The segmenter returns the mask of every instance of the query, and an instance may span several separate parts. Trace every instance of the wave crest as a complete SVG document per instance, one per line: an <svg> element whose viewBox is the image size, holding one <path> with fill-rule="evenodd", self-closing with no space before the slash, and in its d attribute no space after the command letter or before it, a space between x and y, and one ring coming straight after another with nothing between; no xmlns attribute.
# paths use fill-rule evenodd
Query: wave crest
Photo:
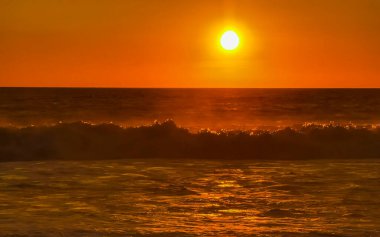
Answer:
<svg viewBox="0 0 380 237"><path fill-rule="evenodd" d="M289 127L272 131L266 130L252 130L248 131L230 130L223 130L217 131L201 130L195 134L186 129L179 127L171 120L160 123L156 122L150 126L132 127L125 128L111 124L100 124L94 125L82 122L70 123L62 123L51 126L34 126L22 128L8 127L0 128L0 161L42 160L53 159L60 159L64 160L73 159L87 160L92 159L155 158L179 158L232 159L305 159L347 158L380 158L380 128L371 126L337 125L331 124L325 125L309 124L296 128Z"/></svg>

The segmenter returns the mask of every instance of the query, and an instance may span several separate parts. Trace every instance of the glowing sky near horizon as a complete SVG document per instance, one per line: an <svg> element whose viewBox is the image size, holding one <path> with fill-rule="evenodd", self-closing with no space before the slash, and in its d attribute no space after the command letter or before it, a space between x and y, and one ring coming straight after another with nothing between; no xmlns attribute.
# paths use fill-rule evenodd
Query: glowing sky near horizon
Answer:
<svg viewBox="0 0 380 237"><path fill-rule="evenodd" d="M0 86L127 87L380 87L380 0L287 0L209 0L205 1L183 0L127 0L101 1L80 0L76 1L28 0L2 0L0 4ZM242 42L234 54L223 52L220 47L220 35L228 28L236 29Z"/></svg>

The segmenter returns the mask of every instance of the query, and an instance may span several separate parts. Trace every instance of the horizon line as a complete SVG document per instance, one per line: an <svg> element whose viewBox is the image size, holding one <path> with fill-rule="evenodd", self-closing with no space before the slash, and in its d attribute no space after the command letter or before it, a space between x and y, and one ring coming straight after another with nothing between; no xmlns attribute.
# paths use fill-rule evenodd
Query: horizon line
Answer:
<svg viewBox="0 0 380 237"><path fill-rule="evenodd" d="M0 89L7 89L5 88L14 89L29 89L27 88L34 89L380 89L380 87L106 87L78 86L0 86Z"/></svg>

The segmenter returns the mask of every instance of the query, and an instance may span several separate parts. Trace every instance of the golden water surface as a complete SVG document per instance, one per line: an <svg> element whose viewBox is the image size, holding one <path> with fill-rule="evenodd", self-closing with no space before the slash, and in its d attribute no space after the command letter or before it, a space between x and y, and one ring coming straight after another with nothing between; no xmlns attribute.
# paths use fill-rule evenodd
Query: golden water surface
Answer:
<svg viewBox="0 0 380 237"><path fill-rule="evenodd" d="M0 236L209 236L320 236L380 236L380 162L359 160L347 161L332 161L230 162L161 160L61 162L13 162L0 164Z"/></svg>

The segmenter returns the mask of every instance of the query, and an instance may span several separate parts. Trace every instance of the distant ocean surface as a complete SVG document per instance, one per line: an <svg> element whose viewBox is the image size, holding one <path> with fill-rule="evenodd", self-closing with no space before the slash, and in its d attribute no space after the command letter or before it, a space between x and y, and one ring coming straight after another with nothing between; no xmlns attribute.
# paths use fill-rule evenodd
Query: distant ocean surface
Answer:
<svg viewBox="0 0 380 237"><path fill-rule="evenodd" d="M159 158L248 159L299 159L354 158L380 158L380 89L374 89L68 89L36 88L0 88L0 150L1 160L92 159Z"/></svg>
<svg viewBox="0 0 380 237"><path fill-rule="evenodd" d="M272 127L291 126L307 122L324 123L334 122L339 123L370 124L380 124L380 89L78 89L24 88L0 88L0 122L4 125L20 125L25 126L45 124L63 123L82 121L93 123L113 123L125 126L134 126L150 124L155 120L162 121L169 119L174 120L177 125L187 128L236 129L248 129L267 126Z"/></svg>
<svg viewBox="0 0 380 237"><path fill-rule="evenodd" d="M245 237L380 237L380 89L70 89L0 88L0 237L80 237L84 236L135 237L198 237L202 236Z"/></svg>

